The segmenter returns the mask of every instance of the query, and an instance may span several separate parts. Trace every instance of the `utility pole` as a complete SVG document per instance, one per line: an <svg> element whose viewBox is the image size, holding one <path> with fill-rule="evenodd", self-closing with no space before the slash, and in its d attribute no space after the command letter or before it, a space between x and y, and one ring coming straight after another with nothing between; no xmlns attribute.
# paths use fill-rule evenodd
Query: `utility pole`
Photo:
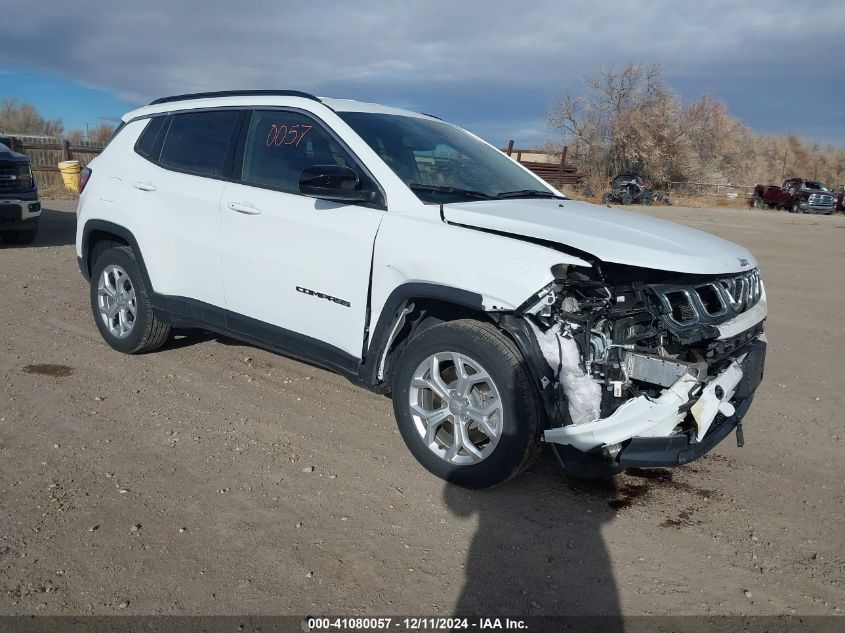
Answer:
<svg viewBox="0 0 845 633"><path fill-rule="evenodd" d="M783 162L782 177L782 181L785 177L785 169L787 156L788 150L788 145L785 150Z"/></svg>

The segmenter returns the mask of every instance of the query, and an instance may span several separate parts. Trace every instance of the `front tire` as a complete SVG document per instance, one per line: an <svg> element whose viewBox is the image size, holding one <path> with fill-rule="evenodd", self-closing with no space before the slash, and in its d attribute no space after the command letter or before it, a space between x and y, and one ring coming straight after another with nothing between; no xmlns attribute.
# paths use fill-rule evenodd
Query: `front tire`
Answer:
<svg viewBox="0 0 845 633"><path fill-rule="evenodd" d="M114 349L126 354L134 354L154 351L163 345L170 333L170 326L157 318L153 311L148 291L134 253L129 246L117 246L102 251L97 257L92 270L90 292L92 312L98 329L104 340Z"/></svg>
<svg viewBox="0 0 845 633"><path fill-rule="evenodd" d="M539 454L541 446L542 413L523 358L514 343L492 325L472 320L456 320L427 328L410 341L398 362L392 385L394 411L400 432L410 451L426 469L448 482L472 489L489 488L503 483L525 470Z"/></svg>

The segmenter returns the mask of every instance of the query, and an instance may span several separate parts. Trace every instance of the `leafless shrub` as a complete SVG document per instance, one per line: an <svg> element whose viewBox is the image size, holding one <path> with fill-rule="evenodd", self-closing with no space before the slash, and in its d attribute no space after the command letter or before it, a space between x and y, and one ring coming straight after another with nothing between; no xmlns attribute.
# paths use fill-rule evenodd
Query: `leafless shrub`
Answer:
<svg viewBox="0 0 845 633"><path fill-rule="evenodd" d="M0 131L52 136L62 135L63 126L61 118L46 121L34 106L28 103L19 104L16 99L5 99L0 104Z"/></svg>
<svg viewBox="0 0 845 633"><path fill-rule="evenodd" d="M61 118L50 120L45 119L31 103L20 103L14 99L7 99L0 102L0 131L14 133L53 136L65 136L73 144L78 144L83 140L104 143L110 139L115 129L112 125L104 123L84 132L80 130L71 130L65 134L63 123Z"/></svg>
<svg viewBox="0 0 845 633"><path fill-rule="evenodd" d="M705 95L687 107L663 80L661 67L630 64L620 70L609 68L584 78L587 93L577 96L569 90L548 109L547 122L557 139L552 144L569 146L569 160L587 174L586 183L595 191L606 190L608 178L624 170L636 171L657 186L670 181L698 181L749 184L760 182L780 182L783 177L797 176L814 177L833 187L845 183L845 149L808 143L795 134L769 135L757 133L729 113L724 103Z"/></svg>

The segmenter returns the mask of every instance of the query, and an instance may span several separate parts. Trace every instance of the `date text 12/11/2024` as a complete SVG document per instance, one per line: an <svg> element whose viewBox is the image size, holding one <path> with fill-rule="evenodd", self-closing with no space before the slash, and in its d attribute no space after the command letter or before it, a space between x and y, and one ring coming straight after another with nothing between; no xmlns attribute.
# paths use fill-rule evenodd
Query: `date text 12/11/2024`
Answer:
<svg viewBox="0 0 845 633"><path fill-rule="evenodd" d="M309 617L304 623L308 631L334 630L353 631L393 630L408 631L433 631L442 630L446 631L461 630L527 630L528 626L525 620L517 618L478 617L471 618L449 617L408 617L402 618L380 617Z"/></svg>

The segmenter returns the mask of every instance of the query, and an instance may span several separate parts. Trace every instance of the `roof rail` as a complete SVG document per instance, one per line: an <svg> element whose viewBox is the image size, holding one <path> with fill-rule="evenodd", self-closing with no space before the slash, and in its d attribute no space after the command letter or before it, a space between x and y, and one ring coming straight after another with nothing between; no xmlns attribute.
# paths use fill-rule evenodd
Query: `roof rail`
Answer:
<svg viewBox="0 0 845 633"><path fill-rule="evenodd" d="M320 99L313 95L305 92L293 90L230 90L228 91L204 92L177 95L164 97L152 101L149 105L154 105L173 102L196 99L237 96L288 96L304 98L320 102Z"/></svg>

